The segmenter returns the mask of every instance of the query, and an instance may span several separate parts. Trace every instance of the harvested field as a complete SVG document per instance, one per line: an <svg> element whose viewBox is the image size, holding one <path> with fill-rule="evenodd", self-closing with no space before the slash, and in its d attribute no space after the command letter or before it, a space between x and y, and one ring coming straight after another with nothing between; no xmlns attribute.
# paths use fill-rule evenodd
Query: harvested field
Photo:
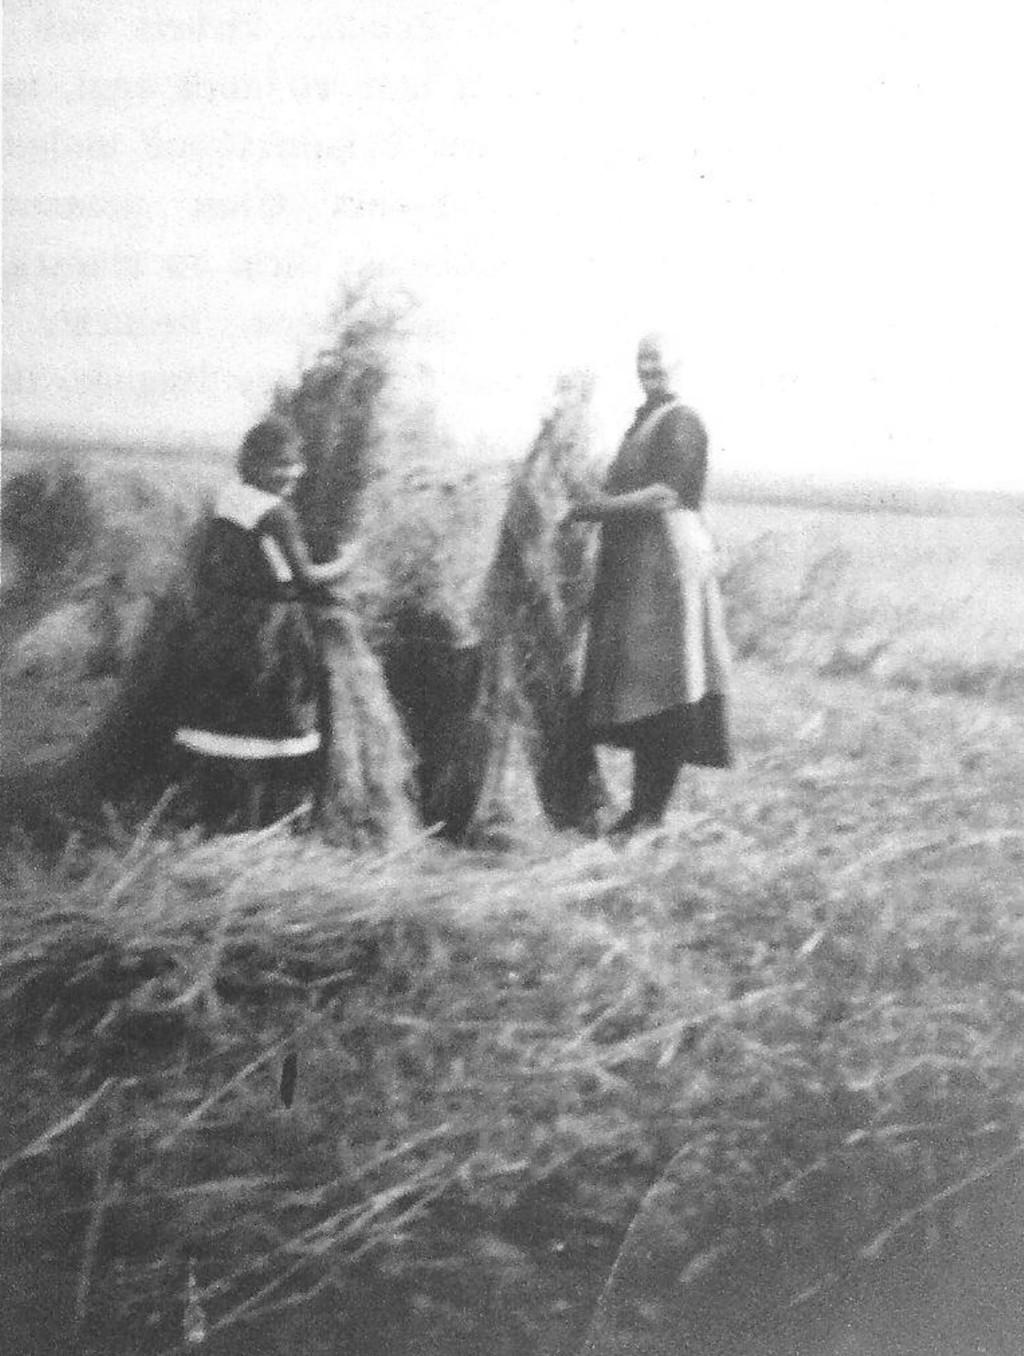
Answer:
<svg viewBox="0 0 1024 1356"><path fill-rule="evenodd" d="M9 1109L0 1144L4 1325L21 1350L149 1354L180 1349L186 1315L202 1311L206 1349L220 1355L358 1350L368 1356L678 1353L948 1356L1021 1350L1024 1086L1021 1011L1024 941L1018 646L1009 618L1024 575L1014 520L888 517L723 505L711 511L725 559L740 664L734 715L740 766L728 773L689 770L665 832L620 850L550 828L539 810L523 743L512 749L502 838L459 850L421 832L394 851L336 849L279 831L215 842L111 823L105 842L71 845L56 866L16 852L7 858L0 990ZM388 522L370 517L357 603L381 654L402 599L420 586L456 635L473 638L467 591L501 513L473 478L392 496ZM30 760L44 737L59 748L99 714L111 677L69 679L56 668L4 679L20 715L13 735ZM602 761L613 796L624 797L626 768L615 754Z"/></svg>

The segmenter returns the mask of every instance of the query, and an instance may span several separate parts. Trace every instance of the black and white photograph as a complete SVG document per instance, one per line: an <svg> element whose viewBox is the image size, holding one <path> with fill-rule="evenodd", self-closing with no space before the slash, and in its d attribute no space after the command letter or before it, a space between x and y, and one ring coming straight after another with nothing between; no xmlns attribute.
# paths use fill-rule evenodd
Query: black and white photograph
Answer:
<svg viewBox="0 0 1024 1356"><path fill-rule="evenodd" d="M1020 1356L1024 1342L1024 456L1016 394L1024 367L1024 110L1019 16L1010 4L716 0L7 0L3 7L2 461L0 525L0 1350L26 1356Z"/></svg>

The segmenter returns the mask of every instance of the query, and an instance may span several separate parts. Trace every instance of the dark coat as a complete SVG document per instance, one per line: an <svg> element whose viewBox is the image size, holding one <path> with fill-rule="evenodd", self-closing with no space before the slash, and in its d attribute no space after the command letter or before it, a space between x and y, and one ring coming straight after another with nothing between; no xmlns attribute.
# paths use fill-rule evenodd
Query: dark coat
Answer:
<svg viewBox="0 0 1024 1356"><path fill-rule="evenodd" d="M231 758L278 757L312 752L319 745L318 712L319 649L305 602L279 549L275 549L273 515L291 511L276 497L235 484L227 488L208 527L199 567L176 741L193 751Z"/></svg>

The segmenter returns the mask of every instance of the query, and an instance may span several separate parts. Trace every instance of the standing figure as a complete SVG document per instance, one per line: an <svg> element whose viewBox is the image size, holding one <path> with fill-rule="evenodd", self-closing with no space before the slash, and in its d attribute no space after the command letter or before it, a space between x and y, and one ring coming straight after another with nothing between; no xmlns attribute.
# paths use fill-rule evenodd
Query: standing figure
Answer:
<svg viewBox="0 0 1024 1356"><path fill-rule="evenodd" d="M308 604L348 570L352 549L330 562L312 563L295 513L288 501L304 471L295 432L285 420L273 416L248 430L237 459L238 478L224 486L202 544L197 572L191 645L184 659L182 705L175 741L189 756L187 779L197 787L199 820L210 829L249 828L268 822L296 804L315 782L320 741L321 661Z"/></svg>
<svg viewBox="0 0 1024 1356"><path fill-rule="evenodd" d="M634 783L631 807L612 828L612 834L626 834L661 823L683 763L729 767L731 756L726 720L729 661L712 543L701 515L707 467L707 436L700 419L674 396L674 368L662 335L648 335L638 346L638 376L646 398L625 436L600 493L574 507L569 520L601 522L601 542L592 601L582 701L591 740L634 751Z"/></svg>

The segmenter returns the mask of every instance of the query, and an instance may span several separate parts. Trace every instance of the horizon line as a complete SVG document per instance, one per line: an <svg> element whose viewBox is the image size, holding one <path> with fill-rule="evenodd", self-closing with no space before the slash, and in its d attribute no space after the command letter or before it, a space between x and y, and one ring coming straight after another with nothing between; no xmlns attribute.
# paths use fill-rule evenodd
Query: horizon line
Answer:
<svg viewBox="0 0 1024 1356"><path fill-rule="evenodd" d="M936 481L916 481L844 474L826 478L815 472L793 470L770 474L753 469L716 469L711 475L718 494L734 495L748 490L769 501L778 501L800 490L815 490L822 499L830 494L865 496L876 494L895 496L904 503L918 499L936 504L941 501L1003 502L1024 510L1024 486L952 485ZM100 430L84 431L67 425L0 420L0 448L55 454L63 452L107 450L119 454L175 453L193 455L216 453L231 457L237 442L212 434L182 432L178 435L140 434ZM473 445L489 445L495 453L484 461L476 460L466 448L455 448L455 454L466 467L496 465L520 459L517 454L500 445L496 439L484 436L473 440Z"/></svg>

